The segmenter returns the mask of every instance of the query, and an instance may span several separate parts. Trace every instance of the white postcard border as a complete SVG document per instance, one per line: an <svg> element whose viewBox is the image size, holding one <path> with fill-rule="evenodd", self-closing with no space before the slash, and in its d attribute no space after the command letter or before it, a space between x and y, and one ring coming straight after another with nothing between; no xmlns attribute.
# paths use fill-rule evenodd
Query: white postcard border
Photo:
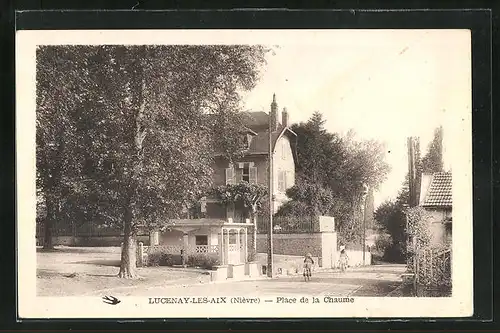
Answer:
<svg viewBox="0 0 500 333"><path fill-rule="evenodd" d="M468 317L473 313L472 188L472 113L471 108L472 94L457 97L463 107L456 110L450 120L454 132L446 134L456 137L456 145L452 146L453 184L453 257L452 261L453 295L448 298L422 298L356 297L353 303L331 304L319 303L295 304L291 305L270 303L250 304L213 304L209 305L193 304L180 305L174 304L148 305L148 297L126 297L119 306L110 306L103 303L100 297L36 297L36 248L35 237L36 205L35 111L36 107L35 92L35 52L37 45L84 44L257 44L273 45L280 44L297 44L304 45L320 43L329 44L334 37L355 40L360 36L366 36L376 31L360 30L158 30L52 30L38 31L17 31L16 38L16 114L17 233L18 312L20 318L139 318L200 317L204 318L227 317L361 317ZM470 30L425 30L429 33L440 33L461 38L469 45L469 60L471 40ZM421 33L421 31L399 30L394 33L408 34ZM471 75L467 85L472 89ZM471 66L465 69L471 74Z"/></svg>

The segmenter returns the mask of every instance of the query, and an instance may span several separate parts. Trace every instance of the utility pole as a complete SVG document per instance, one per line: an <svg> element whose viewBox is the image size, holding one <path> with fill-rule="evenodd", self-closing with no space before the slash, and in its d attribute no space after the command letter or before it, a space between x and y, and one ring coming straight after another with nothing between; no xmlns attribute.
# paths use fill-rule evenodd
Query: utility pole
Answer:
<svg viewBox="0 0 500 333"><path fill-rule="evenodd" d="M368 188L366 184L363 183L362 186L363 186L362 199L362 216L363 222L362 220L363 226L363 238L362 242L363 248L363 265L366 265L365 257L366 247L366 219L365 215L366 203L366 197L368 192Z"/></svg>
<svg viewBox="0 0 500 333"><path fill-rule="evenodd" d="M273 157L272 146L273 118L271 114L273 111L276 112L277 108L275 96L273 93L273 101L271 105L271 111L269 115L269 121L268 136L269 134L268 142L268 184L269 206L269 219L268 242L268 247L267 270L267 276L273 278L273 209L274 204L273 181Z"/></svg>
<svg viewBox="0 0 500 333"><path fill-rule="evenodd" d="M409 209L418 205L417 199L416 178L416 166L415 141L413 137L408 137L407 141L408 149L408 171L409 175L408 179L409 193L409 197L407 205L405 205L406 228L407 236L407 242L411 242L411 244L413 255L413 260L412 264L414 277L413 278L413 286L415 294L417 296L418 280L418 262L419 258L417 253L416 242L415 236L408 237L409 220L408 215L408 211Z"/></svg>
<svg viewBox="0 0 500 333"><path fill-rule="evenodd" d="M408 160L409 182L408 184L409 188L409 201L408 203L409 207L414 207L417 205L416 190L416 169L415 146L415 142L413 137L408 137Z"/></svg>

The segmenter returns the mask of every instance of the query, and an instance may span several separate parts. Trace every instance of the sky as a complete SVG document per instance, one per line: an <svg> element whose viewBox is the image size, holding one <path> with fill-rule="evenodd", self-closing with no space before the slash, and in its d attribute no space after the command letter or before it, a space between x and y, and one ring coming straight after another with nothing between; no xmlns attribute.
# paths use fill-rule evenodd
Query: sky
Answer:
<svg viewBox="0 0 500 333"><path fill-rule="evenodd" d="M269 54L259 82L255 88L244 96L244 109L269 111L273 93L275 92L279 109L286 107L292 122L306 121L315 110L323 113L328 130L342 135L351 129L355 131L358 139L376 139L385 143L387 151L385 160L391 165L391 172L375 194L375 206L396 196L407 171L407 158L406 137L411 136L420 136L422 156L426 151L435 128L442 125L444 132L444 163L447 170L452 168L453 157L450 151L453 146L457 119L465 108L470 108L471 99L470 82L470 33L465 30L386 30L357 31L337 31L325 42L291 42L287 38L284 43L274 47L274 52Z"/></svg>

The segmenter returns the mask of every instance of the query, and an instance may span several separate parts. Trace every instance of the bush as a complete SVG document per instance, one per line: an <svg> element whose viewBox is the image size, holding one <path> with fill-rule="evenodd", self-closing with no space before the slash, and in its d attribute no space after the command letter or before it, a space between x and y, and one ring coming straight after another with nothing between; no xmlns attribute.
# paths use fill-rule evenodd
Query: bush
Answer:
<svg viewBox="0 0 500 333"><path fill-rule="evenodd" d="M166 249L159 247L155 248L151 248L148 252L147 261L147 266L167 266L182 265L182 260L180 254L176 254L168 253Z"/></svg>
<svg viewBox="0 0 500 333"><path fill-rule="evenodd" d="M200 254L196 254L194 255L189 255L187 261L187 265L191 267L200 267L200 268L212 270L214 266L216 266L220 265L220 262L218 257L214 255Z"/></svg>

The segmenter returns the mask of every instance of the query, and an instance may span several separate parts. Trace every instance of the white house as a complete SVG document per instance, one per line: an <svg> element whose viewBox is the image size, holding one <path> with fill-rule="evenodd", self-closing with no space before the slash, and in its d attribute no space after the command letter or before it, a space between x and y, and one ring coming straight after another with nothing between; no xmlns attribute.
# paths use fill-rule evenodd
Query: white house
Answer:
<svg viewBox="0 0 500 333"><path fill-rule="evenodd" d="M421 183L420 200L419 205L429 212L431 217L431 223L432 243L436 244L447 244L451 243L452 233L452 176L451 172L438 172L440 173L428 174L423 174Z"/></svg>

